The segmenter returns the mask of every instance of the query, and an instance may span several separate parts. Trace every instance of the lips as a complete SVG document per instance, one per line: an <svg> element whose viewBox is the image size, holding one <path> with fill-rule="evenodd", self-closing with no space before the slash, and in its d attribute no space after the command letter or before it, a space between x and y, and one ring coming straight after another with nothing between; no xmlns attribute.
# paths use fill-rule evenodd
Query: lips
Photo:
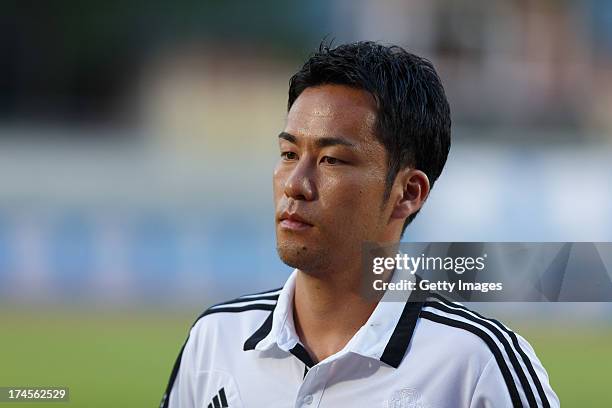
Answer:
<svg viewBox="0 0 612 408"><path fill-rule="evenodd" d="M279 224L282 228L290 230L297 231L306 230L314 225L301 216L296 213L290 214L284 211L279 218Z"/></svg>

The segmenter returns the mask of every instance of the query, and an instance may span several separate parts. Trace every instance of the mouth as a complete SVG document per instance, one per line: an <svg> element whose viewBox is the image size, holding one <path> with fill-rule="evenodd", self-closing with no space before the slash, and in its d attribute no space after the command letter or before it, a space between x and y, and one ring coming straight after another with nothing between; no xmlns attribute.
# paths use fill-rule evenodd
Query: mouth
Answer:
<svg viewBox="0 0 612 408"><path fill-rule="evenodd" d="M306 230L314 226L300 216L295 214L282 213L279 219L279 224L281 228L288 230L297 231L301 231Z"/></svg>

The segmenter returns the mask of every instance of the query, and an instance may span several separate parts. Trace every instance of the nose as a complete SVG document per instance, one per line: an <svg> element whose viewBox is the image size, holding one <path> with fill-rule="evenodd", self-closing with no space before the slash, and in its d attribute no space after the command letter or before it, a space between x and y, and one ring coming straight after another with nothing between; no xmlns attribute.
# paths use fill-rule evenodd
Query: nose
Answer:
<svg viewBox="0 0 612 408"><path fill-rule="evenodd" d="M313 181L313 177L312 170L306 160L301 160L293 169L285 183L284 192L286 196L298 200L311 201L315 199L316 193L315 185Z"/></svg>

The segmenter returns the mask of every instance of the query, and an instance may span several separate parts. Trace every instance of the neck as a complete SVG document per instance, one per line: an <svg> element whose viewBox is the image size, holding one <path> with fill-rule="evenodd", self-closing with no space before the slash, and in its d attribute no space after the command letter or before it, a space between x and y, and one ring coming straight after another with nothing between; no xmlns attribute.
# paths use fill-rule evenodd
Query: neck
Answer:
<svg viewBox="0 0 612 408"><path fill-rule="evenodd" d="M294 301L293 308L296 331L301 341L316 362L320 361L341 350L355 334L366 322L375 308L378 302L365 299L359 292L359 280L360 272L357 267L354 271L339 273L312 273L299 270L296 277Z"/></svg>

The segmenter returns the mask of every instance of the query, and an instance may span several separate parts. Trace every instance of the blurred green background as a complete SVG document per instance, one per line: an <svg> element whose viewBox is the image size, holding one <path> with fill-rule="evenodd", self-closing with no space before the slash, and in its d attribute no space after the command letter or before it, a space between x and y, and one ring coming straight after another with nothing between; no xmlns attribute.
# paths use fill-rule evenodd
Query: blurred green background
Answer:
<svg viewBox="0 0 612 408"><path fill-rule="evenodd" d="M3 311L0 317L2 336L0 384L13 385L58 385L70 387L70 403L1 403L2 407L41 407L62 406L98 408L105 407L153 407L157 405L167 381L174 360L197 313L134 311L129 313L63 310L32 310L28 311ZM612 407L612 395L609 391L610 369L612 365L612 327L596 325L567 325L560 322L516 323L509 326L529 340L548 372L551 384L565 407Z"/></svg>

